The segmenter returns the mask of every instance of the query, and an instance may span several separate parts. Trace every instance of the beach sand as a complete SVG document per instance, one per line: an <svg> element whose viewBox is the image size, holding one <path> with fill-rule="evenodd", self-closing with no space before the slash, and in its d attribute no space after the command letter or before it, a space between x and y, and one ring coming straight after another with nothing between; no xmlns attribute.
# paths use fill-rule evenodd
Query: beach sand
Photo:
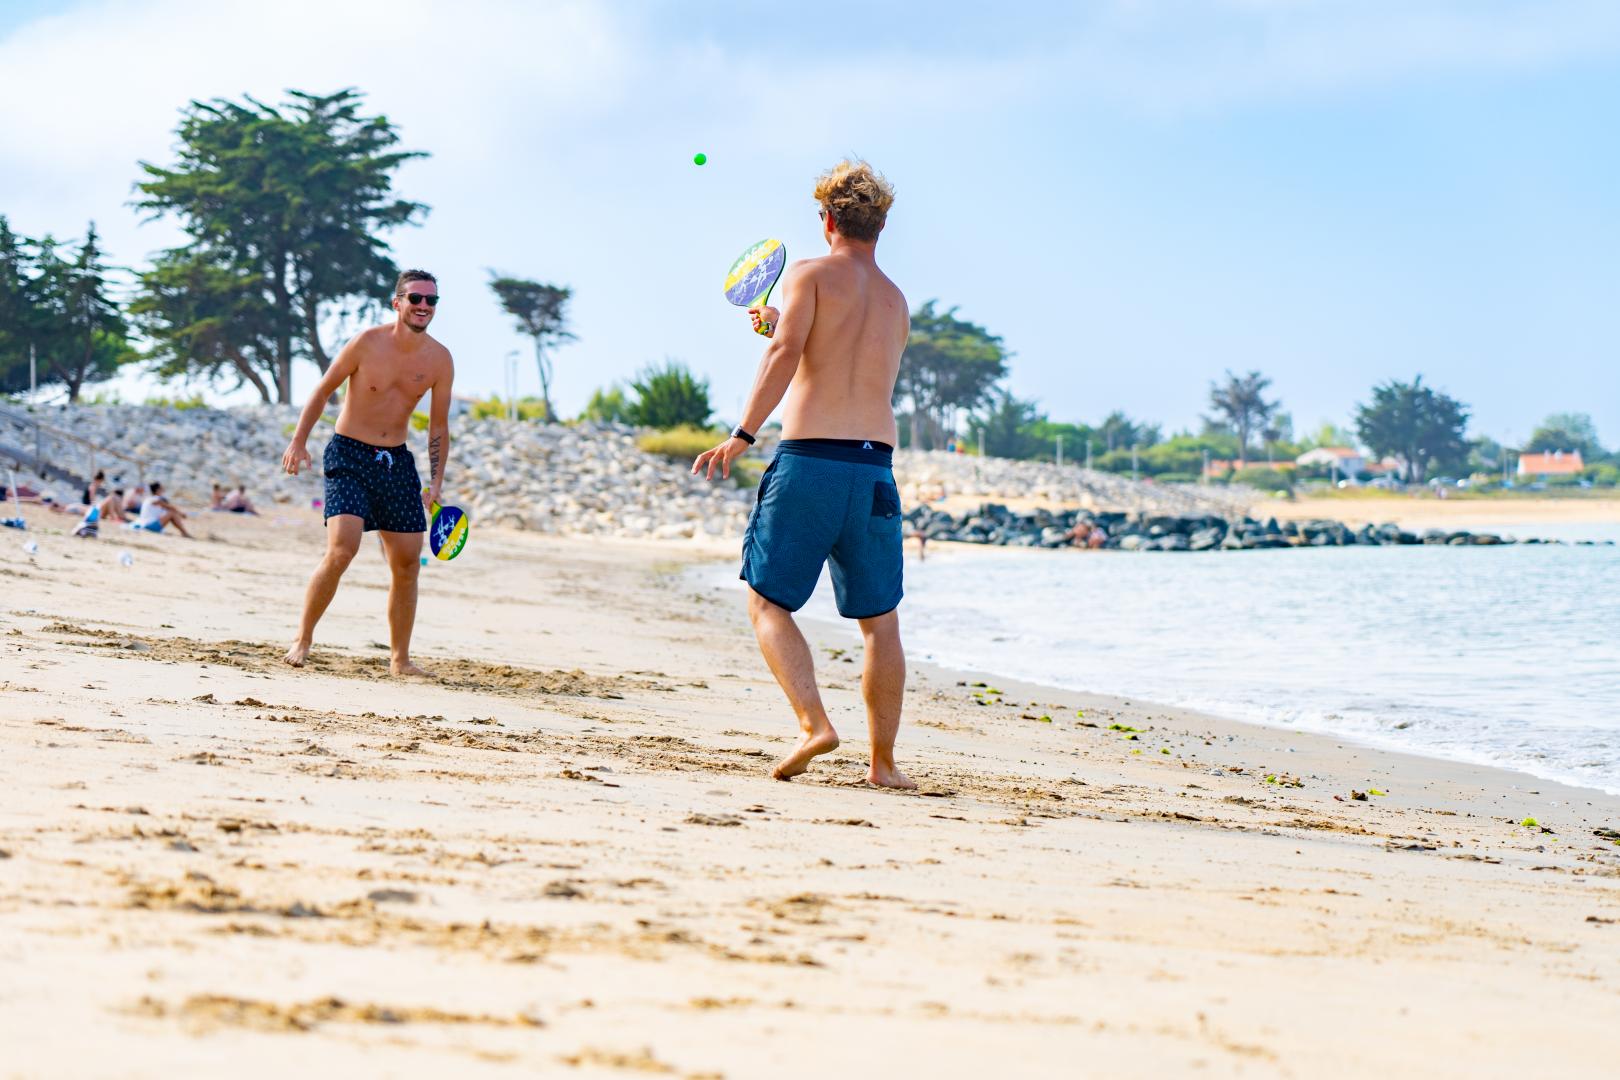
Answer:
<svg viewBox="0 0 1620 1080"><path fill-rule="evenodd" d="M1357 495L1350 497L1303 497L1293 501L1271 500L1258 502L1251 511L1258 519L1274 516L1281 520L1333 519L1351 525L1394 523L1408 529L1468 529L1476 527L1500 527L1504 525L1620 524L1620 499L1603 497L1539 497L1529 496L1438 499L1426 493L1419 495Z"/></svg>
<svg viewBox="0 0 1620 1080"><path fill-rule="evenodd" d="M766 776L795 731L735 599L695 586L687 571L714 549L576 541L478 528L460 560L424 570L416 656L437 681L386 679L385 568L371 540L350 570L304 671L279 664L322 533L309 514L259 521L198 514L199 541L110 532L98 541L71 540L68 519L30 510L30 533L0 532L0 1076L346 1075L791 1077L810 1076L1592 1076L1614 1067L1607 1030L1620 1012L1620 848L1593 831L1620 828L1620 799L1501 771L1373 751L1318 736L916 666L899 751L919 793L865 788L858 656L838 629L813 632L841 750L789 785Z"/></svg>

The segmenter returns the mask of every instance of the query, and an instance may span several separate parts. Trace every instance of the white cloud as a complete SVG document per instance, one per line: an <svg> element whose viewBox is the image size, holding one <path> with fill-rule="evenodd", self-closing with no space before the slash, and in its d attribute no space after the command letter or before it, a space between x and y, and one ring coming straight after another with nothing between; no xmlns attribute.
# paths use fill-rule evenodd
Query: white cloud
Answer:
<svg viewBox="0 0 1620 1080"><path fill-rule="evenodd" d="M627 71L623 30L609 7L587 3L480 3L451 6L420 0L398 0L388 5L284 0L273 5L200 4L184 0L149 0L141 3L95 3L25 25L0 43L0 65L9 86L27 88L26 107L13 109L0 133L0 160L11 166L63 172L164 155L182 103L191 99L252 94L276 101L289 86L321 92L357 85L372 95L373 104L434 143L486 153L502 138L548 115L547 104L587 113L616 107Z"/></svg>
<svg viewBox="0 0 1620 1080"><path fill-rule="evenodd" d="M1210 109L1248 101L1377 88L1405 79L1473 71L1508 71L1586 58L1614 56L1620 49L1620 5L1601 0L1156 0L1115 0L1066 39L1055 65L1089 91L1117 101L1158 109Z"/></svg>

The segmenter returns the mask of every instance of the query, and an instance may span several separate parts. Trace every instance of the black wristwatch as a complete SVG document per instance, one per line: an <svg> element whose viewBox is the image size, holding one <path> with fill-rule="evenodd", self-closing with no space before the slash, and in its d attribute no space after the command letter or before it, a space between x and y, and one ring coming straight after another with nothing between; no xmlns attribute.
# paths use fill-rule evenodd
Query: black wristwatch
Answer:
<svg viewBox="0 0 1620 1080"><path fill-rule="evenodd" d="M755 436L746 431L741 425L737 425L730 433L731 437L740 438L750 445L754 445L757 442Z"/></svg>

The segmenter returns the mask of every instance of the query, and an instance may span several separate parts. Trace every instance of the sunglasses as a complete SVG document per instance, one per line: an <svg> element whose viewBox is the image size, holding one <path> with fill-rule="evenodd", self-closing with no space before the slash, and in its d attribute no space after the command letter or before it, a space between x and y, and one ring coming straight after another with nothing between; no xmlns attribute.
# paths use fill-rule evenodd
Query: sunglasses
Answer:
<svg viewBox="0 0 1620 1080"><path fill-rule="evenodd" d="M429 307L435 307L439 301L440 297L435 294L423 294L415 292L401 295L412 305L420 304L425 302Z"/></svg>

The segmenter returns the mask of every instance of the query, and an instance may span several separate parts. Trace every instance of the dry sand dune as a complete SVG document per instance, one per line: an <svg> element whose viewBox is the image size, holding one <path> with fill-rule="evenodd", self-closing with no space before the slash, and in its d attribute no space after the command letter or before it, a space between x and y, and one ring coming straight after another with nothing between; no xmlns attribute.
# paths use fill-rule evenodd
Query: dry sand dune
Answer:
<svg viewBox="0 0 1620 1080"><path fill-rule="evenodd" d="M199 519L203 541L115 534L91 543L61 535L62 519L32 514L38 555L21 556L10 534L0 573L0 1076L380 1075L969 1076L1595 1075L1613 1067L1605 1033L1620 1010L1620 847L1620 800L1500 771L1431 762L1159 708L918 667L912 676L901 752L921 791L901 794L864 787L857 651L835 630L818 632L824 683L845 747L791 785L770 781L766 769L790 744L791 720L754 647L736 599L697 587L684 572L699 553L480 530L458 562L425 570L418 656L435 680L386 679L381 558L364 548L302 672L278 664L320 536L313 520Z"/></svg>

